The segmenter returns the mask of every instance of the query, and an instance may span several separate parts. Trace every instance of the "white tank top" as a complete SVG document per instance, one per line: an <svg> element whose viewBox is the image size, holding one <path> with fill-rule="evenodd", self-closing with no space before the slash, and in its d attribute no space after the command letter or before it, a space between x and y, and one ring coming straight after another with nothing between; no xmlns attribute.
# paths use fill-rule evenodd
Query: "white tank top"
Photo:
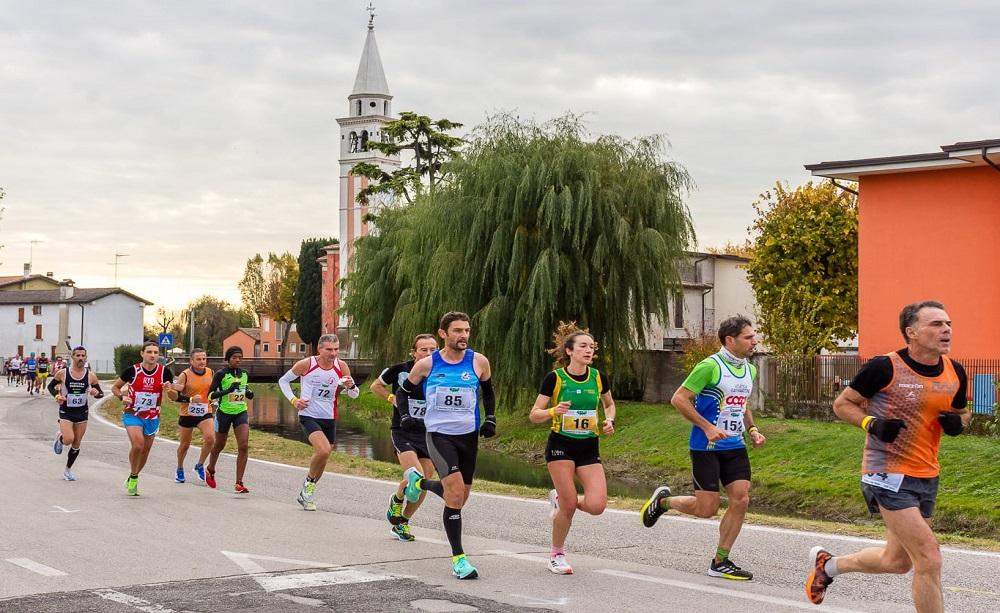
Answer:
<svg viewBox="0 0 1000 613"><path fill-rule="evenodd" d="M309 402L307 408L299 412L299 416L307 416L319 419L336 419L338 408L338 387L342 378L341 362L336 358L333 367L327 371L321 368L316 357L311 357L308 372L300 377L300 398Z"/></svg>

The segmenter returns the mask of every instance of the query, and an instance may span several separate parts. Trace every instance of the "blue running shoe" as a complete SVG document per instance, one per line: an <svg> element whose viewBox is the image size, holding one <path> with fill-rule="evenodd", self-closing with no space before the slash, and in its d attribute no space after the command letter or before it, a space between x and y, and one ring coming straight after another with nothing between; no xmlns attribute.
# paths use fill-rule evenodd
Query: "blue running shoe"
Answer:
<svg viewBox="0 0 1000 613"><path fill-rule="evenodd" d="M57 436L54 441L53 446L53 450L55 454L60 454L63 452L64 444L61 437L61 434L57 434Z"/></svg>
<svg viewBox="0 0 1000 613"><path fill-rule="evenodd" d="M478 570L470 564L466 558L465 553L457 556L453 556L453 573L457 578L461 580L478 578Z"/></svg>
<svg viewBox="0 0 1000 613"><path fill-rule="evenodd" d="M404 476L407 480L407 485L405 486L404 495L409 502L414 503L418 501L420 497L421 491L417 485L419 481L423 478L422 474L415 468L411 467L404 470Z"/></svg>
<svg viewBox="0 0 1000 613"><path fill-rule="evenodd" d="M203 464L195 464L194 468L198 476L201 481L205 481L205 470Z"/></svg>
<svg viewBox="0 0 1000 613"><path fill-rule="evenodd" d="M176 471L175 481L178 483L185 483L185 476L183 468L177 468Z"/></svg>

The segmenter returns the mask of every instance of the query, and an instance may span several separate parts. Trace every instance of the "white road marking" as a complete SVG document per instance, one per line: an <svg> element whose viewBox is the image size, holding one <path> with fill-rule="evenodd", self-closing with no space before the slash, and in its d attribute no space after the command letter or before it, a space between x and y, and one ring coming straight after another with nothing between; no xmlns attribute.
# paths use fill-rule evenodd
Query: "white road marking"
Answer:
<svg viewBox="0 0 1000 613"><path fill-rule="evenodd" d="M38 563L26 558L13 558L5 560L8 562L44 576L65 576L67 573L51 567Z"/></svg>
<svg viewBox="0 0 1000 613"><path fill-rule="evenodd" d="M754 601L811 611L816 611L816 606L810 603L738 590L685 582L677 580L649 576L626 571L607 569L599 569L594 572L608 575L653 583L689 590ZM855 610L840 608L824 604L822 609L824 613L830 612L837 613L863 613Z"/></svg>
<svg viewBox="0 0 1000 613"><path fill-rule="evenodd" d="M140 611L147 613L175 613L173 609L167 608L160 605L154 604L142 599L135 597L110 589L102 589L91 592L103 599L131 606Z"/></svg>
<svg viewBox="0 0 1000 613"><path fill-rule="evenodd" d="M529 596L518 594L512 594L510 595L517 598L521 598L527 601L525 605L532 606L563 606L567 605L569 601L569 597L560 597L557 599L552 599Z"/></svg>
<svg viewBox="0 0 1000 613"><path fill-rule="evenodd" d="M419 542L424 542L441 545L450 545L449 541L441 539L436 539L428 537L421 536L415 538Z"/></svg>
<svg viewBox="0 0 1000 613"><path fill-rule="evenodd" d="M548 557L542 557L538 555L524 554L517 553L505 550L486 550L485 554L525 560L535 562L548 563L549 561Z"/></svg>
<svg viewBox="0 0 1000 613"><path fill-rule="evenodd" d="M395 578L399 575L379 574L348 568L340 568L328 563L226 551L220 551L255 580L265 590L270 592L348 583L365 583ZM267 561L308 568L328 568L333 570L309 573L285 574L276 574L281 571L269 572L254 560Z"/></svg>
<svg viewBox="0 0 1000 613"><path fill-rule="evenodd" d="M79 512L79 510L69 510L63 507L55 505L52 506L58 511L51 511L49 512L53 512L74 513Z"/></svg>
<svg viewBox="0 0 1000 613"><path fill-rule="evenodd" d="M220 552L241 568L245 573L249 574L268 573L267 569L252 560L260 560L276 562L306 568L333 568L336 566L328 563L299 560L245 553L226 551Z"/></svg>

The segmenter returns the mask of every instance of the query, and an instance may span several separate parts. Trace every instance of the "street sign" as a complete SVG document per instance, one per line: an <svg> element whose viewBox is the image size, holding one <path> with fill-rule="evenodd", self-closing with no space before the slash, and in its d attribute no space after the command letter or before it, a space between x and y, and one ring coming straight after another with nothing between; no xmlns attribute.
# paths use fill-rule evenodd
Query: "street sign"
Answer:
<svg viewBox="0 0 1000 613"><path fill-rule="evenodd" d="M158 336L158 344L163 347L171 347L173 344L173 334L167 333L160 333Z"/></svg>

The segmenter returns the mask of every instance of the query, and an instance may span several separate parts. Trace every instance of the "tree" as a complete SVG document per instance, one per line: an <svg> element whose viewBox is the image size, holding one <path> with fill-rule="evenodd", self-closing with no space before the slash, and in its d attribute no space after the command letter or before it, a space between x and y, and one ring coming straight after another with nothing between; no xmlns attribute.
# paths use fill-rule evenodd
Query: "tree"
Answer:
<svg viewBox="0 0 1000 613"><path fill-rule="evenodd" d="M428 183L429 190L433 193L438 184L449 176L447 164L464 141L445 132L460 128L463 124L444 119L432 120L426 116L407 111L402 113L399 119L385 125L381 130L387 139L383 142L369 141L367 146L386 155L397 155L406 150L412 151L414 156L412 167L403 167L389 174L376 165L368 163L357 163L352 170L353 175L368 177L372 182L357 193L357 202L366 203L373 194L390 194L393 200L405 199L409 205L422 192L424 178Z"/></svg>
<svg viewBox="0 0 1000 613"><path fill-rule="evenodd" d="M303 342L308 343L315 349L315 345L322 333L322 268L318 260L325 255L325 247L339 241L332 239L309 239L302 241L298 261L298 282L295 294L296 301L294 319L298 333Z"/></svg>
<svg viewBox="0 0 1000 613"><path fill-rule="evenodd" d="M194 311L194 328L195 334L194 345L188 350L198 347L205 349L211 355L223 355L223 340L242 326L240 312L227 302L208 295L204 295L189 304L186 311L189 315ZM185 317L180 333L186 345L190 341L190 317Z"/></svg>
<svg viewBox="0 0 1000 613"><path fill-rule="evenodd" d="M497 385L510 391L531 389L551 365L543 350L559 321L574 321L593 332L601 348L601 367L619 375L630 372L630 352L643 345L654 316L665 320L675 291L679 290L679 267L694 236L684 198L692 183L685 169L663 158L663 139L654 136L628 140L611 135L588 140L580 120L570 115L539 126L502 114L474 131L467 151L451 163L453 178L432 197L418 197L412 206L386 210L375 221L377 231L356 241L355 271L346 279L345 310L356 325L361 344L381 362L401 356L416 333L435 331L440 314L454 309L468 312L473 318L473 347L492 358Z"/></svg>
<svg viewBox="0 0 1000 613"><path fill-rule="evenodd" d="M837 339L851 339L857 332L858 245L858 213L856 196L829 183L808 183L792 190L778 182L753 204L757 217L751 228L753 235L753 257L748 265L748 279L754 291L758 308L759 325L768 345L778 353L813 354L822 349L835 349Z"/></svg>
<svg viewBox="0 0 1000 613"><path fill-rule="evenodd" d="M753 246L749 240L742 243L727 242L720 247L710 247L706 249L706 253L717 255L727 255L748 258L753 258Z"/></svg>
<svg viewBox="0 0 1000 613"><path fill-rule="evenodd" d="M266 283L266 299L263 312L277 322L284 325L280 326L282 334L281 343L282 348L281 356L285 357L287 350L287 341L294 318L299 271L297 259L288 252L278 255L269 252L267 263L264 269L264 276Z"/></svg>
<svg viewBox="0 0 1000 613"><path fill-rule="evenodd" d="M252 313L255 324L259 325L258 315L264 311L267 295L267 285L264 275L264 260L260 254L256 254L246 262L244 275L238 285L244 307Z"/></svg>

